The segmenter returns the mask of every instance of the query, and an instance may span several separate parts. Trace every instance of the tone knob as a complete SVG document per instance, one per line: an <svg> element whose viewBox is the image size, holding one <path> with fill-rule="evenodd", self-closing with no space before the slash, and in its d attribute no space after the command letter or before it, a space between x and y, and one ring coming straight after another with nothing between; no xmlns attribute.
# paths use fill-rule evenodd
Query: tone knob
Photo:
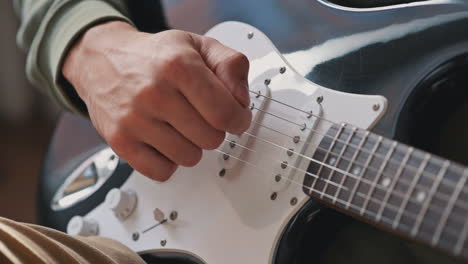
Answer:
<svg viewBox="0 0 468 264"><path fill-rule="evenodd" d="M133 211L136 207L137 199L136 193L132 190L123 190L115 188L108 192L105 199L105 203L106 207L113 211L115 215L118 219L123 220L127 218Z"/></svg>
<svg viewBox="0 0 468 264"><path fill-rule="evenodd" d="M75 216L68 222L67 229L67 233L71 235L90 236L94 236L98 235L98 224L95 220L91 219L86 219L80 216Z"/></svg>

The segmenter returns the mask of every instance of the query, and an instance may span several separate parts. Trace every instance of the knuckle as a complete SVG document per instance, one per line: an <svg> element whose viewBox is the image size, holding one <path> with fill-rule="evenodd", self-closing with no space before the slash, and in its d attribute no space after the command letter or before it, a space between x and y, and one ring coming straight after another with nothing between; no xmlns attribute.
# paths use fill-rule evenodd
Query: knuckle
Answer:
<svg viewBox="0 0 468 264"><path fill-rule="evenodd" d="M249 65L249 61L247 57L247 56L242 53L238 52L236 52L230 57L229 61L233 64L237 66L246 67L250 66Z"/></svg>
<svg viewBox="0 0 468 264"><path fill-rule="evenodd" d="M143 87L137 98L133 101L133 105L134 109L138 109L143 108L147 111L160 113L166 110L170 104L170 92L168 87L161 83L157 84L153 84Z"/></svg>
<svg viewBox="0 0 468 264"><path fill-rule="evenodd" d="M243 71L244 72L248 72L249 68L249 61L247 57L242 53L236 51L225 60L224 63L225 67L239 69Z"/></svg>
<svg viewBox="0 0 468 264"><path fill-rule="evenodd" d="M179 73L184 69L185 63L186 60L184 55L185 55L183 51L179 51L169 55L165 58L163 60L161 64L160 68L163 74L175 74Z"/></svg>
<svg viewBox="0 0 468 264"><path fill-rule="evenodd" d="M209 46L219 45L221 43L218 40L211 37L203 37L204 40L203 41Z"/></svg>

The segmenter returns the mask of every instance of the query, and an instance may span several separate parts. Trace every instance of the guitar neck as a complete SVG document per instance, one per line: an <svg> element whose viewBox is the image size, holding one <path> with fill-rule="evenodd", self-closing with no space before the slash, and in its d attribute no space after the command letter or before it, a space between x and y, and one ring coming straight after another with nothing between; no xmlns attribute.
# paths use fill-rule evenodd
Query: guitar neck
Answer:
<svg viewBox="0 0 468 264"><path fill-rule="evenodd" d="M309 174L305 177L304 191L312 197L364 220L454 254L468 256L467 236L468 232L468 191L465 187L468 176L468 170L462 166L441 158L358 128L343 124L331 127L323 138L315 153L308 169Z"/></svg>

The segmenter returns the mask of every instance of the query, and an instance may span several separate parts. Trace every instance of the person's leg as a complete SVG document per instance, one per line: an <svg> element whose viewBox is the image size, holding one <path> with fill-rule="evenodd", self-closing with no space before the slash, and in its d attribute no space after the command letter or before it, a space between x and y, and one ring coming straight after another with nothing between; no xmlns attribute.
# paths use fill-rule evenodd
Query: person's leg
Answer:
<svg viewBox="0 0 468 264"><path fill-rule="evenodd" d="M129 263L141 264L145 263L137 254L118 242L106 238L96 237L88 237L70 236L64 233L44 227L30 224L19 223L5 218L0 218L0 257L1 263L33 263L37 264L86 263L104 263L108 264Z"/></svg>

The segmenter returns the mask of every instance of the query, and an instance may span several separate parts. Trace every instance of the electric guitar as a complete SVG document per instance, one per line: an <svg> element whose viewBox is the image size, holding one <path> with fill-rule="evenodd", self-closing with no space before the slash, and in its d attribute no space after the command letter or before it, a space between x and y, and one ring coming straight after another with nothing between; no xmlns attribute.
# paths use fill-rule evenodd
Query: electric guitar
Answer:
<svg viewBox="0 0 468 264"><path fill-rule="evenodd" d="M182 256L196 263L290 263L291 248L288 244L304 225L311 224L323 204L383 229L441 250L464 259L468 259L468 168L455 162L390 139L398 136L397 128L411 127L409 120L437 120L437 115L412 119L410 114L417 114L421 105L435 107L445 95L442 90L449 89L460 99L467 91L454 90L455 84L464 83L468 62L468 6L462 3L441 1L406 5L358 12L323 2L314 2L314 14L340 17L341 21L348 19L354 23L371 19L378 13L407 12L406 20L386 20L387 25L376 29L369 25L351 34L339 34L305 48L290 52L280 52L262 31L248 24L237 22L224 22L210 29L206 34L245 54L250 60L249 80L253 118L251 127L241 136L227 135L219 149L204 152L203 160L194 168L179 168L168 182L161 183L153 181L133 170L96 136L82 137L90 134L90 124L82 119L68 115L59 123L44 167L40 202L45 208L41 219L48 225L77 235L97 235L115 239L142 254ZM349 67L363 75L350 77L334 70L334 77L339 84L348 83L373 95L345 92L320 85L321 74L331 67ZM75 143L65 145L71 134ZM350 64L336 66L344 61ZM440 32L449 34L441 38Z"/></svg>

